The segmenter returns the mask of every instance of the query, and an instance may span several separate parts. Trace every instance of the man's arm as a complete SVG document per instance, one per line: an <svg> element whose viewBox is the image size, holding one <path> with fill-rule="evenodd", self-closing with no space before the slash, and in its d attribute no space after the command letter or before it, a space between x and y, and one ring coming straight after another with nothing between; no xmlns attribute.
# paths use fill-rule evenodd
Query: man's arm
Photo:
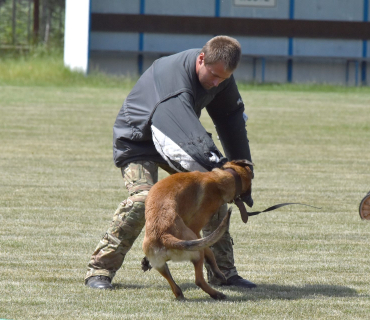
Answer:
<svg viewBox="0 0 370 320"><path fill-rule="evenodd" d="M252 162L247 133L245 120L243 116L244 112L244 104L242 100L233 77L232 77L226 87L219 93L215 97L211 103L207 106L207 110L214 123L221 142L222 146L227 157L230 160L246 159Z"/></svg>
<svg viewBox="0 0 370 320"><path fill-rule="evenodd" d="M229 160L245 159L252 162L248 137L247 139L246 121L243 116L244 114L244 104L238 91L234 78L232 77L227 85L220 93L216 95L212 102L207 106L207 110L214 123L225 153ZM243 200L249 207L253 207L253 200L251 194L244 195ZM252 171L253 173L253 166L249 166Z"/></svg>
<svg viewBox="0 0 370 320"><path fill-rule="evenodd" d="M152 125L151 125L153 140L157 150L168 163L170 166L178 171L209 171L216 167L221 166L224 162L224 158L200 122L192 107L193 99L189 93L182 93L159 104L154 113L152 119Z"/></svg>

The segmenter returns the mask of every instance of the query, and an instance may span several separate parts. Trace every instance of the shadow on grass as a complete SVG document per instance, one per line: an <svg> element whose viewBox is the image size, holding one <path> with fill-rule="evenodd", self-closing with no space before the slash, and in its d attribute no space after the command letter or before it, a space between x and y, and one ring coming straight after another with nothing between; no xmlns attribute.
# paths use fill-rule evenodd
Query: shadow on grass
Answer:
<svg viewBox="0 0 370 320"><path fill-rule="evenodd" d="M307 284L303 286L287 286L281 285L259 284L257 288L251 289L243 289L235 287L214 287L228 296L226 301L231 301L235 302L240 301L244 301L273 300L288 300L311 299L315 299L319 297L364 297L368 298L369 296L365 295L361 295L354 289L345 286L333 285L311 284ZM194 286L190 284L187 286L182 286L184 291ZM236 295L230 294L230 291L235 293Z"/></svg>
<svg viewBox="0 0 370 320"><path fill-rule="evenodd" d="M316 299L320 297L363 297L368 298L369 296L360 294L354 289L348 287L335 285L309 284L302 286L291 286L262 284L258 284L258 287L253 289L243 289L235 287L221 287L213 286L215 289L220 291L227 295L226 301L230 302L267 300L288 300L311 299ZM147 285L123 284L119 283L112 286L117 290L132 289L144 289L152 286ZM193 283L182 283L180 286L186 298L186 291L193 290L198 287ZM186 299L187 302L191 302L212 301L217 302L204 293L205 294L204 298L198 299ZM167 288L171 291L170 287L160 285L161 290Z"/></svg>
<svg viewBox="0 0 370 320"><path fill-rule="evenodd" d="M152 286L146 285L129 284L115 283L113 284L112 285L114 290L134 289L143 289L151 287Z"/></svg>

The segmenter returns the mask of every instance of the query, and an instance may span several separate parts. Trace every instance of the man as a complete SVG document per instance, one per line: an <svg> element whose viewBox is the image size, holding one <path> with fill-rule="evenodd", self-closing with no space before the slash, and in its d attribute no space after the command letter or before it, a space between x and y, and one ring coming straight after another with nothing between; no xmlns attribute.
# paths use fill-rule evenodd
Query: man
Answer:
<svg viewBox="0 0 370 320"><path fill-rule="evenodd" d="M158 178L158 166L170 173L185 171L209 171L216 167L221 167L227 160L216 147L212 139L199 122L201 111L205 106L213 121L227 157L229 160L243 159L251 160L244 117L244 106L232 74L240 61L241 49L238 40L225 36L218 36L208 41L202 49L193 49L156 60L153 64L141 77L125 100L114 124L114 159L116 166L120 167L130 196L120 204L114 215L112 223L92 255L84 283L91 288L112 289L111 281L122 264L125 256L145 224L145 200L149 190ZM232 241L228 230L221 240L212 247L218 266L227 278L227 284L245 288L254 288L255 284L240 277L234 265ZM227 211L227 205L223 205L203 231L205 237L215 230ZM209 283L218 284L210 271L207 267ZM253 201L251 197L247 203L252 207Z"/></svg>

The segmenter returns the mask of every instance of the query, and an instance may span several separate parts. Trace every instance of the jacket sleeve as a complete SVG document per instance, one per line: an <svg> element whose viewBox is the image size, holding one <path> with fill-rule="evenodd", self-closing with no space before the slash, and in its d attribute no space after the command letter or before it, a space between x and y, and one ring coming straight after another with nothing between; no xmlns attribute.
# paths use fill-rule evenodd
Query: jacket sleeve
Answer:
<svg viewBox="0 0 370 320"><path fill-rule="evenodd" d="M162 102L158 105L153 114L151 126L153 141L157 150L173 169L180 171L209 171L216 167L220 167L225 161L221 153L215 145L212 139L201 124L193 108L193 99L191 94L185 92Z"/></svg>
<svg viewBox="0 0 370 320"><path fill-rule="evenodd" d="M222 146L227 158L230 160L246 159L247 160L252 161L247 134L244 110L244 104L242 100L236 84L234 78L232 77L226 87L222 91L217 94L210 104L206 107L209 114L214 123L221 142Z"/></svg>

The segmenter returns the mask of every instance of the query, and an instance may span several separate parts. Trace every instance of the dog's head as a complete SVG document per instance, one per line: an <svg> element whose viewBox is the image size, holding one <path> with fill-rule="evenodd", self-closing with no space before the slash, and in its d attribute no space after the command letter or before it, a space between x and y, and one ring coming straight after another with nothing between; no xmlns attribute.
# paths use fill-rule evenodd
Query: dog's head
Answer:
<svg viewBox="0 0 370 320"><path fill-rule="evenodd" d="M253 207L253 200L251 196L251 192L252 180L254 177L253 171L251 170L251 166L255 165L251 162L247 160L235 160L228 162L221 168L226 169L231 169L237 173L240 176L242 183L241 189L242 188L240 196L241 200L246 203L249 207Z"/></svg>
<svg viewBox="0 0 370 320"><path fill-rule="evenodd" d="M245 180L246 184L246 185L251 184L251 180L255 177L251 168L251 167L255 165L251 162L247 160L232 160L234 161L227 162L224 164L222 168L225 169L229 168L234 170L236 172L241 176L242 180Z"/></svg>

